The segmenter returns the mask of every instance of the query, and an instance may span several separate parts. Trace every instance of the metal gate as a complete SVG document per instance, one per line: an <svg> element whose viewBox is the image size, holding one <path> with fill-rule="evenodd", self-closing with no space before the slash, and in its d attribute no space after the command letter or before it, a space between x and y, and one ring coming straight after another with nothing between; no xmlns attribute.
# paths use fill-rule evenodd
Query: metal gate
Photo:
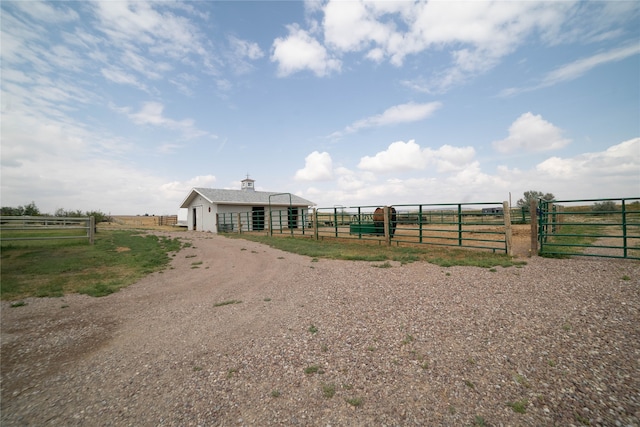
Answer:
<svg viewBox="0 0 640 427"><path fill-rule="evenodd" d="M587 256L634 259L640 259L640 198L621 198L614 199L556 200L550 201L539 199L537 206L539 248L541 256Z"/></svg>

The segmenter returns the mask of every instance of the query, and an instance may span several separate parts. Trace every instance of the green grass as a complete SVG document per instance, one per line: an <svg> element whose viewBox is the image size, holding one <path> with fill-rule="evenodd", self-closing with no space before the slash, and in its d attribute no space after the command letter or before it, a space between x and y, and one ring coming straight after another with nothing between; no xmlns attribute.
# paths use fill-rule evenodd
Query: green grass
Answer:
<svg viewBox="0 0 640 427"><path fill-rule="evenodd" d="M482 427L487 426L487 424L485 420L482 416L475 416L473 424L475 426Z"/></svg>
<svg viewBox="0 0 640 427"><path fill-rule="evenodd" d="M322 393L325 398L332 398L335 394L335 385L333 384L322 384Z"/></svg>
<svg viewBox="0 0 640 427"><path fill-rule="evenodd" d="M488 268L499 266L506 267L527 264L523 261L518 261L504 254L497 254L487 251L477 251L471 250L432 248L425 246L421 247L407 246L387 246L358 241L315 240L310 238L296 237L274 237L261 235L241 234L230 234L224 236L230 238L240 238L265 244L281 250L311 257L313 259L321 258L375 262L396 261L404 264L417 261L424 261L444 267L455 266L474 266Z"/></svg>
<svg viewBox="0 0 640 427"><path fill-rule="evenodd" d="M520 374L516 374L514 377L515 382L516 382L526 388L530 388L531 387L530 383L527 378Z"/></svg>
<svg viewBox="0 0 640 427"><path fill-rule="evenodd" d="M509 402L508 401L507 406L511 407L514 412L523 414L526 412L526 408L528 405L528 401L527 399L523 399L519 401Z"/></svg>
<svg viewBox="0 0 640 427"><path fill-rule="evenodd" d="M348 398L346 399L345 399L348 404L352 406L357 407L361 406L363 402L363 399L361 398Z"/></svg>
<svg viewBox="0 0 640 427"><path fill-rule="evenodd" d="M142 277L165 268L171 259L171 253L179 251L182 247L180 240L167 238L132 230L105 230L96 234L95 245L88 245L85 241L64 240L2 242L0 298L4 300L14 300L27 297L59 297L71 293L82 293L92 296L105 296L135 282Z"/></svg>
<svg viewBox="0 0 640 427"><path fill-rule="evenodd" d="M318 373L319 374L323 374L324 372L319 365L311 365L304 369L304 373L309 375Z"/></svg>

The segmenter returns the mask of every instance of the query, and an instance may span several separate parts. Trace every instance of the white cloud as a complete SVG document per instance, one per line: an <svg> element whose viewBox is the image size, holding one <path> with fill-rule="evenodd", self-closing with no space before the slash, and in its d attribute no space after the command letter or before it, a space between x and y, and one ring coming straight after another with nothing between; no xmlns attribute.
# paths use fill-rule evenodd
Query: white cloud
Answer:
<svg viewBox="0 0 640 427"><path fill-rule="evenodd" d="M293 179L303 181L314 181L329 180L333 178L333 166L331 156L326 152L322 152L314 151L305 158L305 168L297 170Z"/></svg>
<svg viewBox="0 0 640 427"><path fill-rule="evenodd" d="M377 153L374 157L366 156L361 159L357 167L364 170L375 172L381 172L385 173L397 171L418 170L426 169L427 159L421 148L413 139L406 143L402 141L392 142L387 150Z"/></svg>
<svg viewBox="0 0 640 427"><path fill-rule="evenodd" d="M614 62L620 61L635 55L640 54L640 44L634 43L633 44L603 52L565 64L548 73L539 84L530 87L514 88L509 88L501 91L500 96L509 96L521 93L555 85L562 82L577 79L594 68Z"/></svg>
<svg viewBox="0 0 640 427"><path fill-rule="evenodd" d="M495 66L501 58L510 53L531 34L538 30L542 38L550 34L556 34L566 15L566 10L573 6L573 2L550 3L528 2L498 2L486 1L465 3L463 8L458 2L378 2L329 0L324 8L323 30L326 46L337 52L364 52L365 57L376 62L387 60L394 65L401 66L407 56L430 50L437 51L451 47L451 66L433 74L421 87L427 92L442 92L474 75L485 72Z"/></svg>
<svg viewBox="0 0 640 427"><path fill-rule="evenodd" d="M79 19L78 13L73 10L63 7L63 4L59 3L55 5L49 2L37 1L30 1L28 2L16 2L15 5L25 13L38 20L44 22L57 24L74 21Z"/></svg>
<svg viewBox="0 0 640 427"><path fill-rule="evenodd" d="M273 43L271 61L278 63L278 75L282 77L304 70L309 70L315 73L319 78L327 75L334 71L340 71L341 63L338 59L332 58L321 44L307 33L296 25L288 25L289 35L285 38L277 38Z"/></svg>
<svg viewBox="0 0 640 427"><path fill-rule="evenodd" d="M229 40L233 50L237 56L244 58L248 58L254 60L264 57L264 52L262 51L257 43L246 41L230 35Z"/></svg>
<svg viewBox="0 0 640 427"><path fill-rule="evenodd" d="M108 80L115 83L122 84L130 85L135 87L146 92L148 91L147 87L142 83L132 74L128 73L122 69L114 66L110 66L101 70L102 75Z"/></svg>
<svg viewBox="0 0 640 427"><path fill-rule="evenodd" d="M140 111L136 113L128 113L128 117L135 123L141 125L151 125L179 131L187 138L194 138L208 135L209 134L196 128L192 119L185 119L178 121L168 118L163 115L164 105L157 102L145 102Z"/></svg>
<svg viewBox="0 0 640 427"><path fill-rule="evenodd" d="M197 188L201 187L208 188L213 186L217 180L214 175L203 175L201 176L197 176L185 181L174 181L163 184L160 187L160 191L164 194L167 199L174 200L179 200L184 199L192 188Z"/></svg>
<svg viewBox="0 0 640 427"><path fill-rule="evenodd" d="M367 156L363 157L358 164L358 168L364 170L383 173L398 172L405 172L415 170L426 170L429 164L435 164L437 172L446 173L463 170L471 164L475 156L475 151L473 147L454 147L446 144L435 150L428 148L422 148L413 140L406 142L398 141L390 144L387 150L377 153L374 157Z"/></svg>
<svg viewBox="0 0 640 427"><path fill-rule="evenodd" d="M167 210L167 206L177 206L180 200L167 201L159 190L162 183L161 179L141 168L120 160L122 146L115 138L99 134L72 121L52 120L43 115L34 116L31 112L26 114L19 111L3 112L2 176L1 189L3 206L16 206L35 201L42 212L53 213L57 208L88 210L95 209L114 214L174 213L177 208Z"/></svg>
<svg viewBox="0 0 640 427"><path fill-rule="evenodd" d="M604 178L610 176L626 176L631 179L636 179L637 188L640 192L640 138L635 138L613 146L602 152L586 153L570 158L551 157L536 166L536 170L555 179L584 179L589 177L598 178Z"/></svg>
<svg viewBox="0 0 640 427"><path fill-rule="evenodd" d="M377 10L380 3L353 1L343 2L329 1L324 9L324 34L327 45L335 49L343 51L357 51L365 49L372 44L385 44L394 34L394 24L379 22L378 19L381 13ZM386 13L393 13L403 4L399 2L389 2L393 7L392 11L387 9Z"/></svg>
<svg viewBox="0 0 640 427"><path fill-rule="evenodd" d="M445 144L435 151L427 148L424 151L427 156L432 162L436 164L436 171L443 173L452 172L467 169L475 157L475 150L472 146L462 147L455 147Z"/></svg>
<svg viewBox="0 0 640 427"><path fill-rule="evenodd" d="M514 121L509 129L509 135L506 139L492 142L493 148L500 152L505 153L516 151L535 152L539 152L559 149L569 144L572 140L562 137L562 130L551 123L543 119L541 115L535 115L530 112L527 112Z"/></svg>
<svg viewBox="0 0 640 427"><path fill-rule="evenodd" d="M230 45L231 51L227 56L227 61L232 67L237 74L244 74L252 71L254 67L250 61L255 61L261 58L265 55L257 43L246 41L248 40L243 40L234 36L229 36L228 39Z"/></svg>
<svg viewBox="0 0 640 427"><path fill-rule="evenodd" d="M338 203L347 206L374 206L399 204L478 202L501 202L509 199L510 192L514 202L533 186L536 190L553 193L558 199L578 199L616 197L637 197L640 193L640 138L635 138L612 146L600 152L588 153L566 158L552 157L529 169L522 169L499 166L491 172L483 170L483 165L471 155L471 147L456 147L442 146L438 150L422 149L422 154L430 159L426 169L417 171L399 168L383 178L378 171L354 171L341 167L334 169L335 181L320 183L306 189L303 193L321 207L331 207ZM439 160L455 161L456 152L460 152L465 159L455 164L456 168L434 174L430 165Z"/></svg>
<svg viewBox="0 0 640 427"><path fill-rule="evenodd" d="M404 83L427 93L443 93L477 75L487 72L532 37L537 37L544 43L549 44L602 41L620 36L619 26L637 15L637 11L628 2L593 2L585 6L576 1L550 2L528 2L481 1L461 3L441 1L385 2L328 0L322 7L318 1L306 3L307 20L311 31L320 31L324 37L324 46L297 25L290 26L288 53L280 63L279 74L284 76L309 68L321 77L327 74L326 60L334 55L337 59L346 53L362 53L364 57L377 63L387 61L396 66L402 66L407 57L425 52L449 52L449 64L435 70L428 76L417 76L416 81ZM559 69L547 77L554 82L567 78L566 73L573 75L587 71L595 65L589 61L573 64L573 69ZM613 60L606 53L591 59L596 62ZM301 50L306 50L309 57L299 57ZM280 52L271 59L280 61ZM284 44L285 39L276 39L277 44ZM321 13L321 19L308 18Z"/></svg>
<svg viewBox="0 0 640 427"><path fill-rule="evenodd" d="M423 120L429 117L443 105L439 102L421 103L415 103L411 102L409 103L393 106L384 111L383 113L359 120L348 126L342 131L335 132L329 136L333 138L338 138L344 135L354 133L360 130L368 128L404 123L414 122Z"/></svg>
<svg viewBox="0 0 640 427"><path fill-rule="evenodd" d="M178 8L188 13L195 13L188 8L181 8L179 4L165 2L155 3L140 0L139 1L99 2L91 3L97 19L96 29L104 35L113 52L125 52L124 58L118 61L120 66L138 67L138 72L143 64L143 73L163 71L167 60L178 61L184 64L197 65L201 70L210 74L216 74L215 57L210 53L211 49L200 30L186 17L174 12L172 8ZM135 55L139 52L143 52L151 57L148 63L142 64L135 61L129 64L125 59L128 53ZM157 69L152 68L154 63L158 64Z"/></svg>

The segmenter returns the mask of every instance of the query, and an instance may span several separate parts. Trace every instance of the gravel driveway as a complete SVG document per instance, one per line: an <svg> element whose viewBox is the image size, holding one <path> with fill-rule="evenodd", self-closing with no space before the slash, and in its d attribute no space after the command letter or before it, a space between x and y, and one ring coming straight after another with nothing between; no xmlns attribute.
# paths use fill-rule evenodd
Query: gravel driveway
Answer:
<svg viewBox="0 0 640 427"><path fill-rule="evenodd" d="M2 302L1 357L2 378L1 425L6 426L240 426L294 425L341 426L486 425L501 426L640 425L640 262L605 259L527 259L527 266L491 269L469 267L444 268L422 262L382 268L380 263L318 260L279 251L253 242L191 232L164 235L190 240L194 246L178 252L170 269L149 276L116 294L101 298L74 295L55 299L28 299L26 306L11 308L8 302Z"/></svg>

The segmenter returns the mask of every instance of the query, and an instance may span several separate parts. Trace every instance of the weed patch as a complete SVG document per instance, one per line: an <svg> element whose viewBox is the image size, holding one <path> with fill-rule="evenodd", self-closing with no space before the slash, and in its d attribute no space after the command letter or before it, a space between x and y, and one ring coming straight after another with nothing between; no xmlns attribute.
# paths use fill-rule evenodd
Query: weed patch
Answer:
<svg viewBox="0 0 640 427"><path fill-rule="evenodd" d="M322 393L325 398L332 398L335 394L335 385L333 384L323 384L322 387Z"/></svg>
<svg viewBox="0 0 640 427"><path fill-rule="evenodd" d="M316 374L323 374L324 372L319 365L312 365L304 369L304 373L308 375Z"/></svg>
<svg viewBox="0 0 640 427"><path fill-rule="evenodd" d="M345 399L348 404L352 406L357 407L361 406L363 402L363 399L358 397L354 398L349 398Z"/></svg>
<svg viewBox="0 0 640 427"><path fill-rule="evenodd" d="M524 414L526 411L526 407L528 406L528 402L526 398L521 400L507 403L507 406L511 407L513 411L517 413Z"/></svg>

